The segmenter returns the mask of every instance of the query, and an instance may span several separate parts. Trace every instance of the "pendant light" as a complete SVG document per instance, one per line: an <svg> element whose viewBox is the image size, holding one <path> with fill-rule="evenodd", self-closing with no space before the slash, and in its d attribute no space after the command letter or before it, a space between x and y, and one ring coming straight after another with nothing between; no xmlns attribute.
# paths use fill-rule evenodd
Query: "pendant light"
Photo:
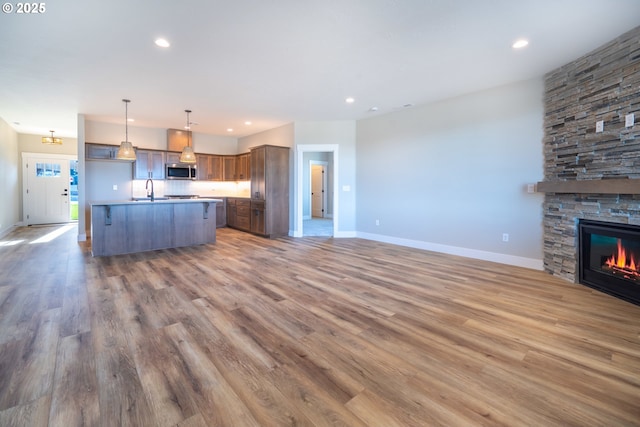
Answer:
<svg viewBox="0 0 640 427"><path fill-rule="evenodd" d="M180 163L187 163L192 164L196 163L196 157L192 147L191 146L191 123L189 120L189 115L192 111L188 109L184 111L187 113L187 123L185 129L187 129L187 146L184 147L181 154L180 159L179 158Z"/></svg>
<svg viewBox="0 0 640 427"><path fill-rule="evenodd" d="M63 141L61 138L55 137L54 136L54 131L50 129L51 135L52 136L42 137L42 143L44 144L57 145L61 145Z"/></svg>
<svg viewBox="0 0 640 427"><path fill-rule="evenodd" d="M125 141L122 141L120 146L118 150L116 158L121 160L136 161L136 156L135 151L131 142L128 141L128 104L131 100L125 99L121 100L125 103Z"/></svg>

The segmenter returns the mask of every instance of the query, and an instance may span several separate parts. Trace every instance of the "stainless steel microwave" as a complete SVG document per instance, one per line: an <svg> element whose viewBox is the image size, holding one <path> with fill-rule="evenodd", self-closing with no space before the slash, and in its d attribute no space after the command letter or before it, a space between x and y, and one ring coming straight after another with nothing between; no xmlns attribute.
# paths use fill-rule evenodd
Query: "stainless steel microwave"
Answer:
<svg viewBox="0 0 640 427"><path fill-rule="evenodd" d="M173 163L167 163L165 166L165 179L170 180L195 180L197 177L197 169L195 164Z"/></svg>

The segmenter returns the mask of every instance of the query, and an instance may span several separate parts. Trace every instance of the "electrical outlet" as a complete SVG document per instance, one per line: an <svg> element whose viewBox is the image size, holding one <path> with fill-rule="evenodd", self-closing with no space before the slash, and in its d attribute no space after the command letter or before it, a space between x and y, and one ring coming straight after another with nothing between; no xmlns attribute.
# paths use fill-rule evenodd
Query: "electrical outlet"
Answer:
<svg viewBox="0 0 640 427"><path fill-rule="evenodd" d="M380 223L379 219L376 219L375 221L375 225L378 226L380 225Z"/></svg>
<svg viewBox="0 0 640 427"><path fill-rule="evenodd" d="M634 125L635 118L633 113L632 113L625 115L625 127L633 127Z"/></svg>
<svg viewBox="0 0 640 427"><path fill-rule="evenodd" d="M604 121L597 121L596 124L596 133L600 133L604 131Z"/></svg>
<svg viewBox="0 0 640 427"><path fill-rule="evenodd" d="M114 184L112 188L113 188L114 191L117 191L118 189L118 188L117 184Z"/></svg>
<svg viewBox="0 0 640 427"><path fill-rule="evenodd" d="M509 240L509 234L507 233L503 233L502 236L502 241L504 242L508 242Z"/></svg>

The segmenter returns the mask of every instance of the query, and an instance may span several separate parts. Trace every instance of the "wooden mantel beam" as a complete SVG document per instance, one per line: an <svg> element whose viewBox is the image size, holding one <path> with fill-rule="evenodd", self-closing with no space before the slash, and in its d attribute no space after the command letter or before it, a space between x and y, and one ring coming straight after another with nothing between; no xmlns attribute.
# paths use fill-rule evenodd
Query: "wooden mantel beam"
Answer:
<svg viewBox="0 0 640 427"><path fill-rule="evenodd" d="M640 179L594 179L592 180L547 181L538 182L536 188L536 192L553 193L593 194L640 194Z"/></svg>

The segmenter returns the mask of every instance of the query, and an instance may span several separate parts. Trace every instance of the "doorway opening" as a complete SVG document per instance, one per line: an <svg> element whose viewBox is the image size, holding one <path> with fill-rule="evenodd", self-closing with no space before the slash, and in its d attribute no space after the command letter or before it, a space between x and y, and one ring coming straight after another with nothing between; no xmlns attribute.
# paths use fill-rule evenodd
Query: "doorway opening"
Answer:
<svg viewBox="0 0 640 427"><path fill-rule="evenodd" d="M294 237L312 236L335 236L338 226L337 222L338 218L337 179L338 145L298 145L297 150L297 177L296 228L294 232Z"/></svg>

